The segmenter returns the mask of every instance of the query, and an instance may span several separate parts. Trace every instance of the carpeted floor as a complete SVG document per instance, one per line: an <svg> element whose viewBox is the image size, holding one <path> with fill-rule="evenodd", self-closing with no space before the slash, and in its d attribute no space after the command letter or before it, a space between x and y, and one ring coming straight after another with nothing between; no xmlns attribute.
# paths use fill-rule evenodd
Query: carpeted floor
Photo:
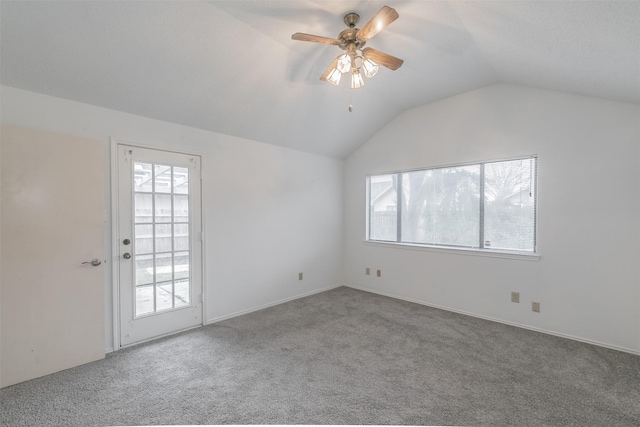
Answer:
<svg viewBox="0 0 640 427"><path fill-rule="evenodd" d="M197 424L331 424L462 425L522 426L557 425L640 426L640 357L616 351L418 305L343 287L149 343L112 353L106 359L0 390L2 426L75 426Z"/></svg>

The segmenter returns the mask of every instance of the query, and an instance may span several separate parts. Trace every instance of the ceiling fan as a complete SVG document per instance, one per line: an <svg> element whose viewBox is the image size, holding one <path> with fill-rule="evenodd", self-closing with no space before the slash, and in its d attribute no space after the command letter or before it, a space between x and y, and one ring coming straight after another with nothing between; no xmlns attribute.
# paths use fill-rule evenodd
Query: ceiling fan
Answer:
<svg viewBox="0 0 640 427"><path fill-rule="evenodd" d="M356 13L350 12L344 16L344 21L348 28L340 33L337 38L331 38L301 33L296 33L291 36L293 40L313 42L338 46L346 52L338 56L321 76L320 80L327 81L337 86L343 73L351 72L351 88L355 89L364 85L362 74L369 78L375 75L381 65L392 70L396 70L403 64L403 60L382 52L365 46L366 42L376 35L399 17L396 10L387 6L383 6L361 29L355 27L361 17Z"/></svg>

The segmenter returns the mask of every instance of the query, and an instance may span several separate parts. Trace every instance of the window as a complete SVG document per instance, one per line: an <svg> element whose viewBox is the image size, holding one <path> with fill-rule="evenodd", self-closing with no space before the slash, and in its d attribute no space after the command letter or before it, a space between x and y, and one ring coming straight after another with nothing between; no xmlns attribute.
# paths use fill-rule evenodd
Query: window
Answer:
<svg viewBox="0 0 640 427"><path fill-rule="evenodd" d="M537 160L535 156L518 159L425 169L378 175L368 176L368 241L394 242L413 245L476 249L492 251L536 253Z"/></svg>

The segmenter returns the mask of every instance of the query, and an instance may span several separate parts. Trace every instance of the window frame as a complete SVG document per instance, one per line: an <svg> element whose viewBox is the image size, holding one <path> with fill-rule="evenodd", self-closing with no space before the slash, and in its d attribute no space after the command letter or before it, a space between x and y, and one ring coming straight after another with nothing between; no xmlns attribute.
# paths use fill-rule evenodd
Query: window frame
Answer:
<svg viewBox="0 0 640 427"><path fill-rule="evenodd" d="M366 207L365 236L364 243L368 245L413 250L504 258L521 259L535 261L540 259L538 231L538 169L539 163L537 154L500 159L496 159L472 162L433 166L367 174L365 180L366 192ZM407 173L461 167L467 166L480 166L480 190L478 223L479 231L479 247L469 247L440 244L434 244L407 242L401 241L402 229L402 202L403 192L397 188L402 188L402 175ZM534 159L533 176L533 188L535 196L533 211L533 251L489 248L484 247L485 219L485 196L484 192L485 182L485 165L495 163ZM371 239L371 178L386 175L397 175L396 202L396 241Z"/></svg>

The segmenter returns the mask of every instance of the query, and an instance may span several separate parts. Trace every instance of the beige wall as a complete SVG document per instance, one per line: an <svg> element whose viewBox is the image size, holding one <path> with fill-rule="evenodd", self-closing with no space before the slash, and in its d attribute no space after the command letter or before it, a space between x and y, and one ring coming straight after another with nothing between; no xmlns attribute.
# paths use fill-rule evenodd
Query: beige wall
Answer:
<svg viewBox="0 0 640 427"><path fill-rule="evenodd" d="M95 267L81 262L95 259L104 260L104 207L102 191L104 184L104 145L99 141L45 132L3 126L0 133L1 159L1 187L0 196L2 211L0 226L2 237L0 252L3 266L0 276L0 386L5 386L99 359L104 357L104 300L103 281L105 264Z"/></svg>

